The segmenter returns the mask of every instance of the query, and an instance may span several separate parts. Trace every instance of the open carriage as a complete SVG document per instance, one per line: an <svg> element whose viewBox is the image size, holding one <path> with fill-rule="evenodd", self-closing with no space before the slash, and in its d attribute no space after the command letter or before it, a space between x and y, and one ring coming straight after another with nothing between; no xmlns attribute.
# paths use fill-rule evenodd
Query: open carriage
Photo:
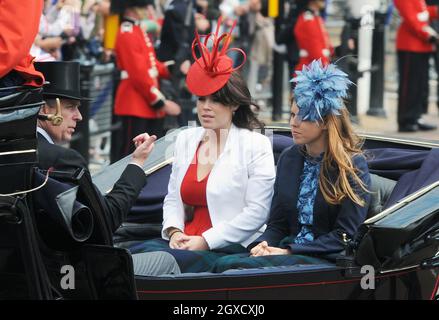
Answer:
<svg viewBox="0 0 439 320"><path fill-rule="evenodd" d="M220 274L210 273L184 274L173 276L150 277L136 276L136 288L139 299L344 299L437 299L439 282L438 274L439 260L439 203L439 167L437 142L414 141L367 135L365 144L372 175L372 201L367 220L359 231L358 240L346 244L347 252L332 258L325 265L298 265L287 267L275 267L227 271ZM116 246L129 249L139 241L149 238L160 237L162 203L165 196L172 163L172 147L177 131L156 143L156 149L144 169L149 175L148 184L142 192L127 221L116 233L114 238ZM293 143L288 127L270 127L264 133L271 137L276 162L282 151ZM96 175L94 180L103 193L111 189L111 175L118 176L118 168L123 168L122 162ZM361 282L372 271L374 278L373 289L367 288Z"/></svg>
<svg viewBox="0 0 439 320"><path fill-rule="evenodd" d="M139 299L292 299L296 298L347 299L367 298L386 299L417 298L429 299L436 297L438 288L438 215L439 185L437 167L438 144L434 142L402 140L368 135L364 146L370 159L374 193L368 219L361 228L361 236L348 255L341 255L328 264L239 270L232 270L219 274L210 273L184 274L176 276L148 277L136 276L136 288ZM147 185L142 192L127 221L116 233L114 238L116 246L128 249L139 241L160 236L162 204L167 188L172 160L172 147L177 131L156 143L156 149L144 168L149 176ZM266 129L266 134L271 135L276 161L282 151L293 143L288 128L275 127ZM102 192L108 192L123 168L125 159L93 177ZM363 265L374 267L375 276L375 289L362 290L361 279L367 273L360 271ZM388 201L396 203L383 211L383 207ZM400 201L401 192L411 194ZM407 181L413 185L414 192L408 189ZM396 182L399 177L401 185Z"/></svg>
<svg viewBox="0 0 439 320"><path fill-rule="evenodd" d="M111 298L130 299L402 299L438 299L439 273L439 142L405 140L366 135L365 149L371 154L369 163L373 177L373 205L355 240L346 243L346 251L321 265L301 265L241 270L230 270L219 274L205 273L155 277L134 276L129 248L139 241L160 236L163 200L166 194L172 161L173 147L178 130L159 140L144 167L149 179L127 220L114 235L110 233L92 181L102 193L109 192L129 160L125 158L92 177L83 169L73 173L45 172L35 169L37 157L36 121L41 99L40 92L24 90L0 99L0 217L0 299L107 299ZM293 143L288 127L272 127L264 131L271 136L276 161L282 151ZM75 272L74 286L63 286L62 266L71 266ZM363 278L373 275L365 288ZM40 189L14 194L19 190L25 190Z"/></svg>

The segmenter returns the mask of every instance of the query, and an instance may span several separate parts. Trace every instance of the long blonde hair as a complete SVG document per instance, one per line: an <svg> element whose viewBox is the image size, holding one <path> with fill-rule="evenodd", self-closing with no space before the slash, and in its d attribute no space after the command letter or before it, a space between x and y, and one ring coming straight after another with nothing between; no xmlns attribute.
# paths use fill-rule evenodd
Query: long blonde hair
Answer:
<svg viewBox="0 0 439 320"><path fill-rule="evenodd" d="M365 206L365 201L361 197L354 189L356 186L368 193L367 187L358 175L358 171L353 164L353 156L363 154L361 148L364 141L354 133L347 109L342 107L341 115L328 114L324 120L326 126L327 142L327 147L322 161L319 180L319 185L325 200L329 203L334 205L339 204L347 197L360 206ZM335 169L339 172L336 181L329 181L329 172Z"/></svg>

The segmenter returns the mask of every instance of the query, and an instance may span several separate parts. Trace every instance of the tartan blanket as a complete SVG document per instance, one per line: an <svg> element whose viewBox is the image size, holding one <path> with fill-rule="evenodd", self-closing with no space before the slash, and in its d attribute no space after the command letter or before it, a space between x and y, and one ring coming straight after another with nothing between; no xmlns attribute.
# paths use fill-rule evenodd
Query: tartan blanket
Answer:
<svg viewBox="0 0 439 320"><path fill-rule="evenodd" d="M231 269L242 269L263 267L286 266L298 264L328 264L327 260L322 259L315 257L300 255L279 255L259 257L250 257L248 251L243 247L239 245L231 245L227 247L216 250L206 251L194 251L174 249L169 248L169 241L162 239L152 239L129 248L132 254L147 252L151 252L162 251L170 253L174 257L178 264L182 273L210 272L219 273Z"/></svg>
<svg viewBox="0 0 439 320"><path fill-rule="evenodd" d="M170 249L168 240L160 239L152 239L133 246L129 249L132 254L147 252L151 252L162 251L170 253L174 257L178 264L181 272L184 273L205 272L210 271L214 265L216 260L230 254L242 253L247 251L245 248L238 244L232 245L216 250L193 251L176 249Z"/></svg>
<svg viewBox="0 0 439 320"><path fill-rule="evenodd" d="M285 266L311 264L329 264L329 261L315 257L302 255L276 255L257 257L253 257L249 256L249 253L237 253L239 254L226 255L217 259L210 270L210 272L219 273L232 269L240 269L257 268L268 267Z"/></svg>

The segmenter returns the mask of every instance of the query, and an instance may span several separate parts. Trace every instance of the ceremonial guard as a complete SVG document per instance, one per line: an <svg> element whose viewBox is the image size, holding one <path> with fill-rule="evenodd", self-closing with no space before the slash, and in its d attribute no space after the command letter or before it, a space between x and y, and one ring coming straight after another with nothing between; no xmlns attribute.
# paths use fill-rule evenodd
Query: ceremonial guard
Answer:
<svg viewBox="0 0 439 320"><path fill-rule="evenodd" d="M301 70L304 65L310 64L313 60L320 59L324 65L329 64L333 52L328 33L325 27L324 22L320 15L320 11L325 8L325 0L299 0L297 4L302 11L299 16L293 31L299 50L299 61L294 70Z"/></svg>
<svg viewBox="0 0 439 320"><path fill-rule="evenodd" d="M429 25L430 21L438 18L438 6L427 6L425 0L394 0L394 3L402 18L402 22L399 27L397 35L397 44L399 79L398 102L398 130L401 132L414 132L418 130L435 130L436 126L423 122L420 118L423 111L423 106L428 98L425 92L428 92L429 68L429 57L434 50L438 42L438 35Z"/></svg>
<svg viewBox="0 0 439 320"><path fill-rule="evenodd" d="M123 140L121 154L126 155L133 152L132 139L139 134L144 132L161 137L163 133L164 118L166 114L173 115L178 115L180 111L179 106L173 102L166 99L159 89L159 79L169 77L167 66L170 62L164 63L157 60L153 45L147 34L142 31L139 22L148 15L147 6L150 0L128 0L124 2L124 14L117 38L115 49L117 65L121 72L121 81L117 91L115 102L115 114L121 116L123 125Z"/></svg>

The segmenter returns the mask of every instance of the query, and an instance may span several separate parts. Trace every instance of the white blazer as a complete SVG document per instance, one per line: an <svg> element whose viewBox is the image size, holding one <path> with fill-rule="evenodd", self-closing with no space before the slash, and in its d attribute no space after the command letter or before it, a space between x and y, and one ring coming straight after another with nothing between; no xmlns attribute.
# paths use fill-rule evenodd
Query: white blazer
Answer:
<svg viewBox="0 0 439 320"><path fill-rule="evenodd" d="M238 243L246 247L251 243L264 231L270 208L275 178L275 168L271 142L265 135L245 129L240 129L233 125L229 131L224 149L220 156L216 161L209 175L206 190L207 204L212 224L211 228L202 234L211 250ZM164 200L162 237L168 240L165 230L170 227L175 227L184 231L184 209L180 191L181 184L205 131L201 126L184 130L177 137L174 152L174 160L168 188L168 193Z"/></svg>

